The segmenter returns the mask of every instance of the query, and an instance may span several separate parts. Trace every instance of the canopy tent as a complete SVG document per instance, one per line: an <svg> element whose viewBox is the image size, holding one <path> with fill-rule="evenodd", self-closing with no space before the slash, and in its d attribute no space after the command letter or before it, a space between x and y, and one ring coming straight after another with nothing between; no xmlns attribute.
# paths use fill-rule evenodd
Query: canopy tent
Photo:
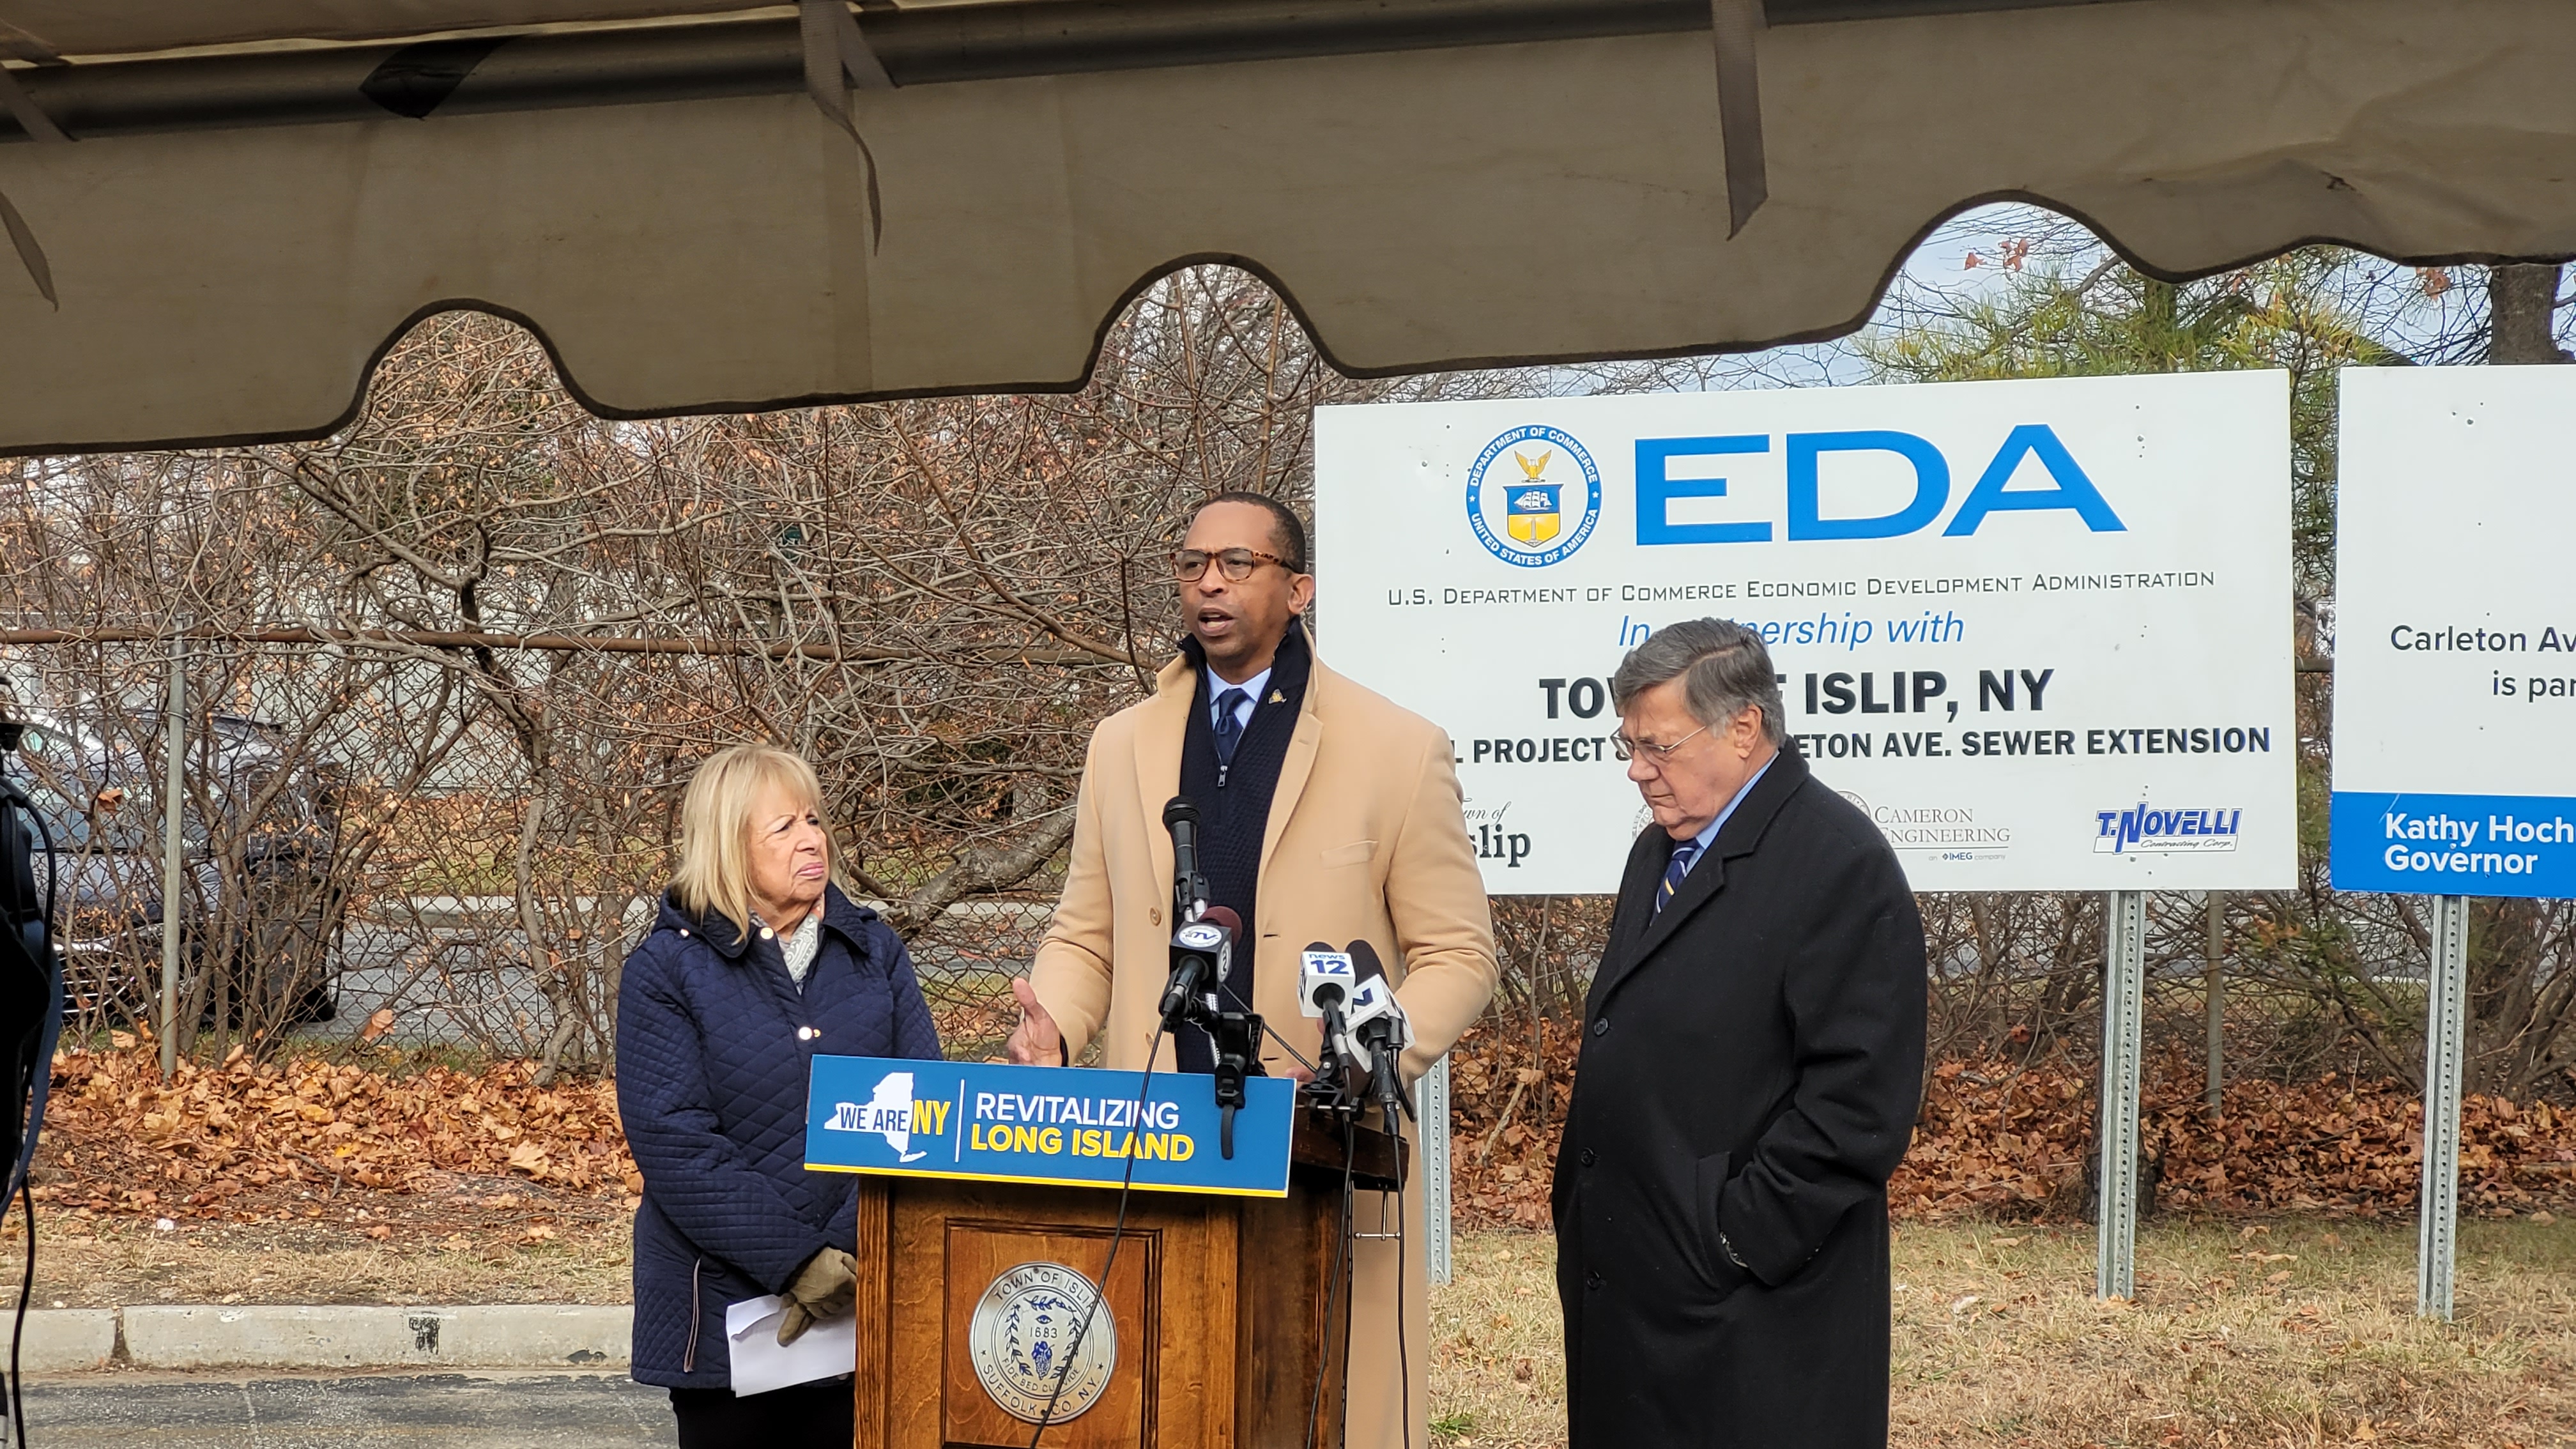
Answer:
<svg viewBox="0 0 2576 1449"><path fill-rule="evenodd" d="M0 453L322 434L349 414L381 349L424 313L467 305L519 318L545 338L575 393L603 414L638 415L1078 384L1104 324L1141 285L1182 262L1229 260L1256 269L1294 303L1334 363L1359 373L1747 348L1853 328L1924 230L1976 201L2025 197L2085 219L2146 270L2179 279L2321 239L2421 262L2576 254L2576 12L2554 0L2117 0L1013 0L713 10L701 0L0 0L0 194L15 205L25 272L0 249Z"/></svg>

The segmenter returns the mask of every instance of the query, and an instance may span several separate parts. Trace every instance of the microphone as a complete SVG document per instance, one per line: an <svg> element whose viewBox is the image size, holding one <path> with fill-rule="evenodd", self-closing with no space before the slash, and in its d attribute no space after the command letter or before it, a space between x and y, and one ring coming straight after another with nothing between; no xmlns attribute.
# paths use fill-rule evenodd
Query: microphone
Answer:
<svg viewBox="0 0 2576 1449"><path fill-rule="evenodd" d="M1230 978L1232 949L1242 932L1240 916L1230 907L1219 905L1207 907L1196 924L1212 927L1222 934L1210 989Z"/></svg>
<svg viewBox="0 0 2576 1449"><path fill-rule="evenodd" d="M1207 907L1201 915L1180 925L1172 939L1170 973L1160 1006L1163 1028L1169 1031L1187 1015L1202 996L1212 997L1215 987L1230 976L1232 947L1241 927L1240 918L1230 907L1220 906Z"/></svg>
<svg viewBox="0 0 2576 1449"><path fill-rule="evenodd" d="M1193 800L1184 795L1177 795L1168 802L1162 818L1174 845L1174 925L1196 919L1206 908L1208 885L1200 866L1196 835L1201 816Z"/></svg>
<svg viewBox="0 0 2576 1449"><path fill-rule="evenodd" d="M1336 951L1326 942L1313 942L1305 950L1301 959L1300 994L1303 1014L1309 1017L1329 1017L1338 1013L1348 1000L1356 979L1355 967L1350 953Z"/></svg>
<svg viewBox="0 0 2576 1449"><path fill-rule="evenodd" d="M1357 976L1350 955L1321 942L1310 943L1301 957L1300 998L1302 1013L1323 1022L1315 1081L1327 1087L1338 1100L1342 1093L1342 1061L1355 1053L1344 1012Z"/></svg>
<svg viewBox="0 0 2576 1449"><path fill-rule="evenodd" d="M1354 1055L1362 1071L1370 1075L1373 1092L1390 1122L1399 1107L1409 1115L1412 1107L1400 1089L1398 1067L1399 1056L1414 1040L1410 1023L1387 980L1382 963L1369 941L1353 941L1348 950L1359 980L1352 993L1347 1016L1349 1036L1356 1048Z"/></svg>

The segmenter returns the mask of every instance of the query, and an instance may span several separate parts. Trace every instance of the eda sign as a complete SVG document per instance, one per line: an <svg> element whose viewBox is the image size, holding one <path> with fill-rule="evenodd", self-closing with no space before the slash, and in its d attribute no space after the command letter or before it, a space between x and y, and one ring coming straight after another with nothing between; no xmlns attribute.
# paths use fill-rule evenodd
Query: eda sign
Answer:
<svg viewBox="0 0 2576 1449"><path fill-rule="evenodd" d="M1608 746L1618 722L1608 683L1625 652L1676 619L1730 617L1762 634L1779 674L1787 726L1820 775L1878 822L1919 889L2277 888L2295 878L2286 376L2274 372L1325 408L1318 413L1317 510L1321 649L1336 667L1443 725L1451 735L1487 887L1500 894L1610 891L1645 811Z"/></svg>
<svg viewBox="0 0 2576 1449"><path fill-rule="evenodd" d="M2565 554L2576 533L2576 490L2569 487L2569 419L2576 416L2576 379L2551 368L2353 368L2341 374L2330 873L2336 889L2538 898L2576 896L2576 764L2567 745L2576 728L2576 599Z"/></svg>

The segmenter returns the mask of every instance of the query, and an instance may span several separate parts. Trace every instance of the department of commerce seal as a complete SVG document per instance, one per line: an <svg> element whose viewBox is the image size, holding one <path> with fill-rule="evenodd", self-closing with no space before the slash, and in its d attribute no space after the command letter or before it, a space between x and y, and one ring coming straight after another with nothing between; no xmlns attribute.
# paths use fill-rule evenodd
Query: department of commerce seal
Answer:
<svg viewBox="0 0 2576 1449"><path fill-rule="evenodd" d="M1007 1269L990 1284L974 1310L969 1331L970 1354L978 1377L992 1401L1023 1422L1063 1422L1081 1415L1099 1399L1108 1383L1116 1362L1115 1332L1110 1311L1090 1312L1096 1293L1090 1282L1074 1269L1052 1262L1030 1262ZM1066 1354L1074 1355L1070 1369L1065 1366Z"/></svg>
<svg viewBox="0 0 2576 1449"><path fill-rule="evenodd" d="M1487 550L1504 561L1522 567L1541 567L1556 563L1580 549L1599 522L1602 499L1601 477L1588 451L1572 436L1551 426L1531 425L1508 430L1485 447L1469 472L1464 501L1472 531Z"/></svg>

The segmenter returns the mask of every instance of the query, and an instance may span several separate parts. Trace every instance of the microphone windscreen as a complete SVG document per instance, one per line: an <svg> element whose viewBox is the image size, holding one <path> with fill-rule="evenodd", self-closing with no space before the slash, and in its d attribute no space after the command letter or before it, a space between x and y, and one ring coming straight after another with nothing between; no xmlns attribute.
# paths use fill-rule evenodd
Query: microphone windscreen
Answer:
<svg viewBox="0 0 2576 1449"><path fill-rule="evenodd" d="M1239 915L1229 907L1214 905L1208 908L1200 919L1206 923L1222 926L1240 938L1243 928Z"/></svg>
<svg viewBox="0 0 2576 1449"><path fill-rule="evenodd" d="M1372 944L1365 940L1356 940L1349 945L1347 952L1352 959L1356 978L1363 981L1373 977L1385 977L1385 969Z"/></svg>
<svg viewBox="0 0 2576 1449"><path fill-rule="evenodd" d="M1193 800L1185 795L1177 795L1170 800L1163 813L1163 822L1168 828L1177 823L1198 824L1200 814Z"/></svg>
<svg viewBox="0 0 2576 1449"><path fill-rule="evenodd" d="M1329 954L1334 952L1334 948L1328 943L1320 940L1311 942L1304 949L1306 954Z"/></svg>

